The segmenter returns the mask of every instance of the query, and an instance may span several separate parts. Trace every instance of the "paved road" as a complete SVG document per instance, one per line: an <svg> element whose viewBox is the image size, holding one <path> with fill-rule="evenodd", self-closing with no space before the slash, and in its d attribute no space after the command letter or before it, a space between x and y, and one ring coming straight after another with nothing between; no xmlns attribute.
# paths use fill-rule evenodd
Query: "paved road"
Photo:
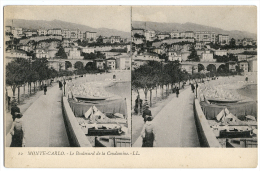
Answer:
<svg viewBox="0 0 260 171"><path fill-rule="evenodd" d="M61 106L61 101L62 91L58 89L58 84L56 86L49 88L47 92L47 95L43 95L43 91L41 96L22 114L24 114L23 118L24 122L25 133L26 143L26 147L69 147L69 143L64 123ZM8 137L7 139L7 146L8 144ZM10 142L10 136L9 139Z"/></svg>
<svg viewBox="0 0 260 171"><path fill-rule="evenodd" d="M178 98L174 98L170 100L168 104L157 114L153 121L155 129L154 130L156 138L156 146L161 147L200 147L199 141L196 129L193 110L193 101L194 95L189 88L183 91L182 91ZM135 147L140 147L142 143L142 139L140 136L133 145Z"/></svg>

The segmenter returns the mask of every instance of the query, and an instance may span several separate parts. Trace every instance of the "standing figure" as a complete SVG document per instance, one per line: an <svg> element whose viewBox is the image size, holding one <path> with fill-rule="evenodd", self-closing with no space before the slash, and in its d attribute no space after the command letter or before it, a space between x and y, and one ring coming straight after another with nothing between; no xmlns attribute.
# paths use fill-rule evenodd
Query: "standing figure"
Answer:
<svg viewBox="0 0 260 171"><path fill-rule="evenodd" d="M191 89L194 94L195 87L194 84L191 84Z"/></svg>
<svg viewBox="0 0 260 171"><path fill-rule="evenodd" d="M179 92L179 88L177 86L176 91L176 96L178 99Z"/></svg>
<svg viewBox="0 0 260 171"><path fill-rule="evenodd" d="M59 86L60 90L62 90L62 86L63 86L60 80L59 82Z"/></svg>
<svg viewBox="0 0 260 171"><path fill-rule="evenodd" d="M47 89L47 85L45 83L44 88L44 95L46 95Z"/></svg>
<svg viewBox="0 0 260 171"><path fill-rule="evenodd" d="M14 114L16 114L16 118L12 125L10 132L10 133L12 136L12 141L10 147L24 147L25 145L25 139L24 134L25 132L23 126L22 115L23 114L15 112L17 113Z"/></svg>
<svg viewBox="0 0 260 171"><path fill-rule="evenodd" d="M145 106L145 110L143 110L143 115L142 116L144 120L144 124L147 120L147 118L152 116L151 111L150 109L149 111L149 107L148 104Z"/></svg>
<svg viewBox="0 0 260 171"><path fill-rule="evenodd" d="M154 147L155 145L155 140L154 127L152 123L152 117L150 116L146 118L148 119L147 120L143 128L141 134L142 139L143 137L142 147Z"/></svg>
<svg viewBox="0 0 260 171"><path fill-rule="evenodd" d="M14 121L16 116L15 113L20 113L20 109L17 105L17 102L14 102L12 107L11 108L11 113L13 121Z"/></svg>

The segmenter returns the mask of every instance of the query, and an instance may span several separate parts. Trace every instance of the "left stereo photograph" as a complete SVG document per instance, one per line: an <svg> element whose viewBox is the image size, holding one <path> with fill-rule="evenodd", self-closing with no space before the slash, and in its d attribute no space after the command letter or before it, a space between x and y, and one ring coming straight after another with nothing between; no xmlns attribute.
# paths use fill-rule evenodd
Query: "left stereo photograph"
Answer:
<svg viewBox="0 0 260 171"><path fill-rule="evenodd" d="M131 7L125 6L5 6L4 11L4 110L5 147L131 147L131 50L130 46L131 32Z"/></svg>

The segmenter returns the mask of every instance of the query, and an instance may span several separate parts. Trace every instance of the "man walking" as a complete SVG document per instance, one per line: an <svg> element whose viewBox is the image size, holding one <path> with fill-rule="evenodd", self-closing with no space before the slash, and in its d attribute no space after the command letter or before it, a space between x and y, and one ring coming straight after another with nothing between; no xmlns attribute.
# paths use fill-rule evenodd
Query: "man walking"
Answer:
<svg viewBox="0 0 260 171"><path fill-rule="evenodd" d="M144 120L145 123L147 121L147 117L152 116L151 111L149 109L148 103L146 106L145 104L145 110L143 111L143 115L142 116Z"/></svg>
<svg viewBox="0 0 260 171"><path fill-rule="evenodd" d="M44 95L46 95L47 89L47 85L45 83L44 88Z"/></svg>
<svg viewBox="0 0 260 171"><path fill-rule="evenodd" d="M17 107L17 103L15 102L14 102L12 107L11 108L11 113L13 121L15 120L15 117L16 119L15 113L20 113L20 109L21 108Z"/></svg>
<svg viewBox="0 0 260 171"><path fill-rule="evenodd" d="M179 92L179 88L177 86L176 91L176 96L178 99Z"/></svg>

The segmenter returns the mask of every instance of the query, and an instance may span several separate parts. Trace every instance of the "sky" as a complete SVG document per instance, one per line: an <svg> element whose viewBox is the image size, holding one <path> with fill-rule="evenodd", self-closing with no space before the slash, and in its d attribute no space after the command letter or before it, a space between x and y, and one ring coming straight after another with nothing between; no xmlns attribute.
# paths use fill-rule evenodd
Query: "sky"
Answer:
<svg viewBox="0 0 260 171"><path fill-rule="evenodd" d="M256 7L250 6L216 6L199 6L195 7L187 6L150 6L148 7L141 6L137 7L132 7L132 21L150 21L154 22L175 23L183 23L190 22L203 25L209 26L216 27L226 30L234 30L247 31L251 33L257 33L257 12Z"/></svg>
<svg viewBox="0 0 260 171"><path fill-rule="evenodd" d="M127 32L131 32L131 12L130 7L124 6L125 7L119 6L113 6L115 7L109 6L11 6L7 6L4 10L6 19L15 19L38 20L46 20L50 21L55 19L73 23L85 25L95 28L105 28L114 29Z"/></svg>

